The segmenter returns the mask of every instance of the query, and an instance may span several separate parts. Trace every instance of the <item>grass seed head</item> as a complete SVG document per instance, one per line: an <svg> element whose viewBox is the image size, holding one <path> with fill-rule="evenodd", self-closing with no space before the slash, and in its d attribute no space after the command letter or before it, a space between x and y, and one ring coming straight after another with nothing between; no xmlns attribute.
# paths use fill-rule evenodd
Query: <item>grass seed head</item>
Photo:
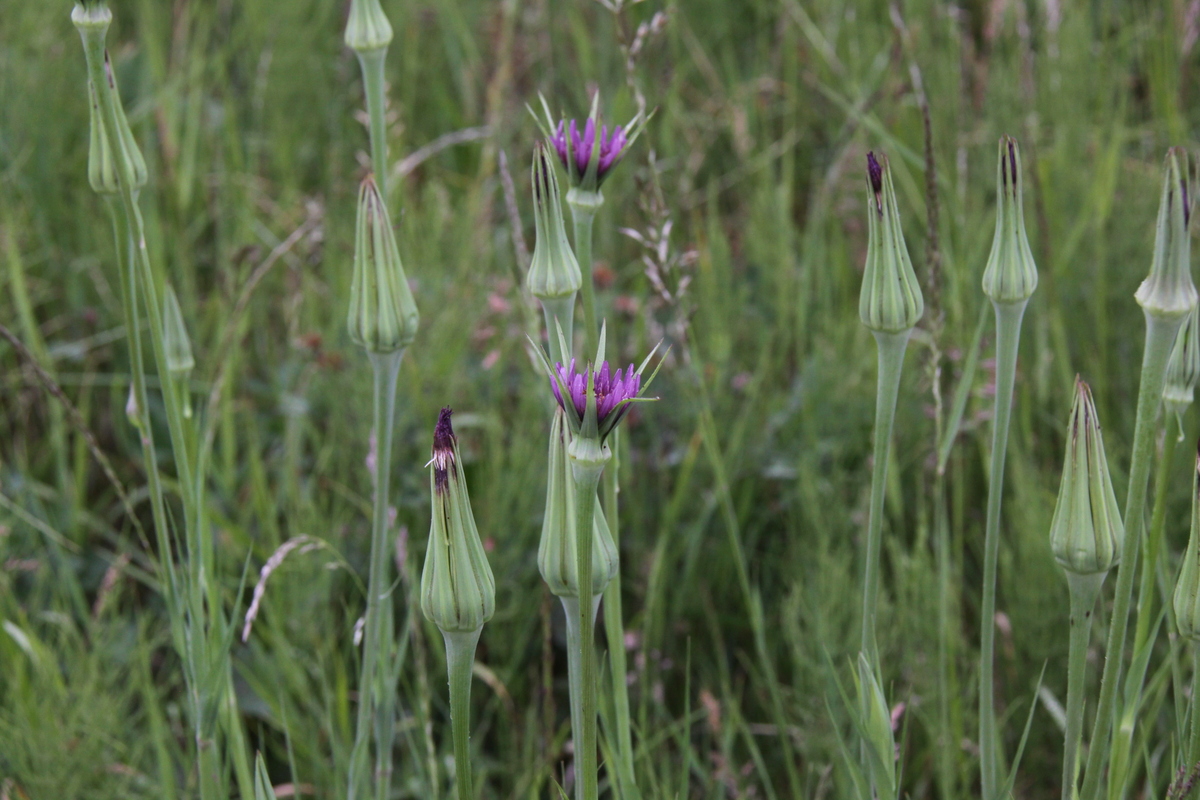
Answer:
<svg viewBox="0 0 1200 800"><path fill-rule="evenodd" d="M1189 188L1188 160L1186 151L1181 148L1172 148L1167 155L1156 227L1155 246L1150 274L1139 287L1134 297L1147 314L1166 319L1178 318L1188 314L1197 302L1197 292L1191 277L1189 232L1191 195Z"/></svg>
<svg viewBox="0 0 1200 800"><path fill-rule="evenodd" d="M582 276L578 262L567 239L556 172L544 147L539 142L535 147L532 171L536 240L527 280L527 286L531 294L541 300L571 297L582 288Z"/></svg>
<svg viewBox="0 0 1200 800"><path fill-rule="evenodd" d="M1124 528L1109 474L1100 426L1089 386L1077 377L1075 396L1070 418L1063 474L1050 530L1051 548L1056 560L1064 570L1077 575L1092 575L1106 572L1118 563L1124 538Z"/></svg>
<svg viewBox="0 0 1200 800"><path fill-rule="evenodd" d="M464 473L451 423L451 408L442 408L435 429L432 451L430 484L432 505L432 518L427 552L421 578L421 605L424 615L445 633L478 631L493 615L495 608L495 581L481 542L472 511Z"/></svg>
<svg viewBox="0 0 1200 800"><path fill-rule="evenodd" d="M1177 584L1174 591L1173 602L1178 630L1181 636L1193 643L1200 643L1200 450L1198 450L1197 473L1194 477L1192 499L1192 511L1189 541L1183 557Z"/></svg>
<svg viewBox="0 0 1200 800"><path fill-rule="evenodd" d="M352 0L344 36L345 45L359 53L388 47L393 37L393 29L378 0Z"/></svg>
<svg viewBox="0 0 1200 800"><path fill-rule="evenodd" d="M983 278L983 290L993 302L1006 303L1024 302L1034 293L1038 283L1038 274L1026 231L1023 212L1022 171L1019 145L1012 137L1004 136L1000 138L997 171L997 216L993 243Z"/></svg>
<svg viewBox="0 0 1200 800"><path fill-rule="evenodd" d="M387 353L406 347L415 339L419 321L419 314L405 275L385 204L372 177L368 176L362 183L359 194L356 236L348 327L352 339L371 353Z"/></svg>
<svg viewBox="0 0 1200 800"><path fill-rule="evenodd" d="M867 176L868 200L868 248L859 305L860 318L865 326L876 332L898 333L911 329L919 322L924 310L923 298L905 242L889 165L885 156L877 160L874 153L869 153Z"/></svg>

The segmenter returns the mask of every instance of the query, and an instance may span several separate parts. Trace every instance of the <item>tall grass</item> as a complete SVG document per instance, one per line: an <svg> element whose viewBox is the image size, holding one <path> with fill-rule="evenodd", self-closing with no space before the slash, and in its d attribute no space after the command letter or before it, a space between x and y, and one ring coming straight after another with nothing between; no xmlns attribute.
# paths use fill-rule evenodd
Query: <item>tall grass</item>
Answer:
<svg viewBox="0 0 1200 800"><path fill-rule="evenodd" d="M978 750L975 704L994 331L975 350L980 278L993 234L995 139L1007 131L1023 143L1028 228L1041 275L1018 354L998 561L995 699L1004 752L1014 752L1031 703L1038 704L1014 793L1027 799L1059 796L1062 733L1049 709L1066 700L1068 594L1047 545L1075 373L1091 383L1119 497L1128 481L1140 357L1140 312L1131 298L1149 263L1162 155L1200 122L1186 100L1198 76L1183 3L1070 7L912 1L899 8L910 48L889 8L837 1L641 3L615 15L593 2L383 2L396 32L387 69L387 132L398 239L423 326L400 371L391 497L397 512L396 646L406 654L398 685L394 796L449 796L452 746L439 633L415 611L428 502L428 421L452 404L479 530L497 579L496 614L480 639L472 713L476 787L481 797L555 796L570 760L564 623L535 569L545 465L545 391L532 380L515 234L533 235L524 170L513 168L521 220L508 216L498 164L524 165L538 133L524 106L538 94L581 115L598 85L615 120L634 116L634 85L657 111L626 163L610 178L594 228L598 302L612 308L608 352L631 360L663 336L674 346L653 390L667 400L627 420L621 443L621 551L635 774L643 797L845 797L850 791L839 748L851 725L831 699L857 651L875 373L874 344L855 316L866 238L860 169L869 148L888 152L912 255L926 246L925 135L905 52L922 70L937 176L939 281L901 383L885 498L877 638L884 690L896 713L902 789L915 798L975 796ZM195 355L191 397L215 424L205 510L213 533L216 599L226 614L250 601L240 579L294 536L309 535L270 577L251 637L232 649L232 685L248 754L261 749L271 781L308 796L339 797L353 748L358 666L352 626L363 613L372 503L363 465L371 408L369 367L345 334L357 186L370 162L356 59L343 45L344 2L120 2L108 42L123 98L152 177L141 198L148 253L176 289ZM172 645L154 557L135 526L153 532L142 446L124 416L131 371L109 220L86 180L88 109L85 66L63 5L7 2L0 11L0 319L25 350L0 341L0 793L38 797L195 797L183 667ZM1131 784L1165 796L1192 667L1159 630L1131 743ZM1191 448L1180 447L1164 466L1163 555L1172 573L1186 540ZM939 479L934 410L948 410L966 370L962 424ZM660 10L668 14L629 67L621 46ZM166 410L153 375L146 418L166 443ZM176 472L166 461L167 517L182 524ZM114 467L107 478L85 431Z"/></svg>

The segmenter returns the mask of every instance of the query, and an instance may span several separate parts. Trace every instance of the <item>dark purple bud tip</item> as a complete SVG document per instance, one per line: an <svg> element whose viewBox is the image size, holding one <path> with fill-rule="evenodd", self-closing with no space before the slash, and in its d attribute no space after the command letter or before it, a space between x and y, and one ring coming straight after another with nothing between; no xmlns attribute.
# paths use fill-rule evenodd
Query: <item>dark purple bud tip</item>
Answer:
<svg viewBox="0 0 1200 800"><path fill-rule="evenodd" d="M1018 172L1015 151L1015 141L1011 137L1007 137L1007 147L1009 159L1009 173L1011 177L1011 183L1015 189L1018 182Z"/></svg>
<svg viewBox="0 0 1200 800"><path fill-rule="evenodd" d="M874 153L870 151L867 156L868 170L868 176L874 193L878 195L882 193L882 168Z"/></svg>
<svg viewBox="0 0 1200 800"><path fill-rule="evenodd" d="M448 482L448 468L453 465L455 438L451 423L452 408L446 407L441 410L435 429L431 462L434 469L435 487L437 491L441 492L445 490Z"/></svg>

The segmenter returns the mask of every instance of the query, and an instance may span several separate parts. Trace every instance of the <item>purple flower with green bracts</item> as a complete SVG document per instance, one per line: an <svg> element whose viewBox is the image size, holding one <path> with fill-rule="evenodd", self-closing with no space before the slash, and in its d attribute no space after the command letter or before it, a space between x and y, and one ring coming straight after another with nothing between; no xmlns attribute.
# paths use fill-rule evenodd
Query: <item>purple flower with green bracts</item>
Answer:
<svg viewBox="0 0 1200 800"><path fill-rule="evenodd" d="M593 159L596 158L595 177L597 187L602 183L609 170L619 162L630 140L621 125L614 126L610 137L607 124L600 127L600 135L597 142L595 119L588 118L581 137L576 120L571 120L568 126L566 119L559 122L557 129L550 139L556 150L561 161L572 176L573 182L585 176Z"/></svg>
<svg viewBox="0 0 1200 800"><path fill-rule="evenodd" d="M568 367L560 363L555 365L555 374L552 379L552 388L559 405L580 424L587 414L587 389L590 376L595 401L596 419L599 436L603 440L625 416L634 401L638 398L642 388L641 373L631 363L626 370L619 369L613 374L606 360L598 371L587 369L580 371L576 369L576 362L573 358ZM570 403L564 401L563 392L565 386Z"/></svg>

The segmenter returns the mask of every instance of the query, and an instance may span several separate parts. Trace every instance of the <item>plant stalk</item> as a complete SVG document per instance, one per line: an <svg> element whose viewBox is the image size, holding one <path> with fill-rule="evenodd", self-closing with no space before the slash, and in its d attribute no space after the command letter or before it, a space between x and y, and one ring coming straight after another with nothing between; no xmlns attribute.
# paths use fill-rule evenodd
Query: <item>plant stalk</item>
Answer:
<svg viewBox="0 0 1200 800"><path fill-rule="evenodd" d="M1144 526L1143 512L1153 454L1157 414L1164 385L1167 363L1182 318L1162 318L1145 313L1147 327L1140 382L1127 499L1124 510L1125 534L1115 593L1099 699L1091 739L1092 745L1087 760L1081 798L1097 798L1106 747L1096 745L1107 740L1112 723L1117 690L1120 680L1134 579Z"/></svg>
<svg viewBox="0 0 1200 800"><path fill-rule="evenodd" d="M369 132L372 167L376 184L387 208L392 208L391 200L387 190L389 167L387 156L388 149L386 135L384 74L387 46L357 53L363 78L369 122Z"/></svg>
<svg viewBox="0 0 1200 800"><path fill-rule="evenodd" d="M580 718L577 726L578 736L576 740L576 800L598 800L597 751L597 668L594 651L596 605L600 598L593 590L592 559L594 520L597 488L604 465L583 463L572 461L572 471L576 489L576 561L579 589L579 600L576 615L579 632L578 652L579 662L579 700ZM591 603L584 603L582 598L594 598Z"/></svg>
<svg viewBox="0 0 1200 800"><path fill-rule="evenodd" d="M1092 611L1107 573L1080 575L1068 572L1067 577L1070 590L1070 638L1068 668L1068 685L1063 765L1062 790L1062 800L1075 800L1075 794L1079 751L1081 744L1085 708L1086 658L1092 624Z"/></svg>
<svg viewBox="0 0 1200 800"><path fill-rule="evenodd" d="M1138 594L1137 612L1133 653L1139 652L1149 637L1154 592L1156 585L1155 575L1159 564L1165 522L1166 500L1169 486L1170 466L1173 460L1179 439L1172 432L1169 420L1165 426L1164 441L1159 463L1151 523L1143 548Z"/></svg>
<svg viewBox="0 0 1200 800"><path fill-rule="evenodd" d="M575 252L582 274L582 297L586 350L589 355L596 352L599 331L593 277L592 246L592 237L594 218L602 200L602 195L599 203L591 202L580 198L578 190L573 188L567 192L567 202L572 214Z"/></svg>
<svg viewBox="0 0 1200 800"><path fill-rule="evenodd" d="M455 757L455 776L458 800L471 800L474 796L470 750L470 693L475 652L483 628L470 632L442 632L446 650L451 710L452 733Z"/></svg>
<svg viewBox="0 0 1200 800"><path fill-rule="evenodd" d="M997 329L995 393L993 434L986 522L982 609L980 618L981 640L979 699L980 717L981 787L983 800L998 800L999 779L998 770L999 744L997 740L994 701L994 659L996 580L1000 531L1001 502L1003 497L1004 471L1021 324L1028 300L1012 303L993 302Z"/></svg>

